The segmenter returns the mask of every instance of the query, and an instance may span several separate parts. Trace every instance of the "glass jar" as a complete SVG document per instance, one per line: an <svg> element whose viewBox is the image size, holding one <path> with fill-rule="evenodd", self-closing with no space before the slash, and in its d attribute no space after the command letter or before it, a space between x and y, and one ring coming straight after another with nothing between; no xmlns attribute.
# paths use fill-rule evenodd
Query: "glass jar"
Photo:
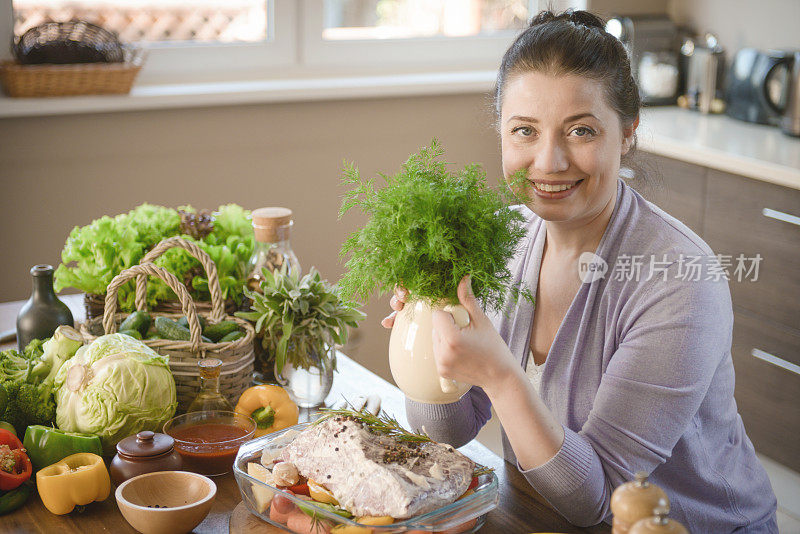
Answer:
<svg viewBox="0 0 800 534"><path fill-rule="evenodd" d="M285 266L288 274L296 273L299 277L301 273L300 263L290 245L290 232L293 225L292 213L290 209L279 207L258 208L252 212L252 221L255 237L255 247L248 263L248 273L247 284L251 290L260 291L260 283L263 279L262 269L266 268L270 273L281 269Z"/></svg>
<svg viewBox="0 0 800 534"><path fill-rule="evenodd" d="M654 52L647 51L642 53L638 67L638 81L643 102L647 104L672 104L677 97L679 82L678 56L675 52L669 51Z"/></svg>
<svg viewBox="0 0 800 534"><path fill-rule="evenodd" d="M200 375L200 391L187 410L187 412L210 411L214 410L233 411L234 409L230 402L219 392L219 384L222 361L216 358L206 358L200 360L198 364Z"/></svg>
<svg viewBox="0 0 800 534"><path fill-rule="evenodd" d="M252 223L256 240L254 250L248 263L248 269L247 286L254 291L261 292L260 285L263 279L263 269L274 272L285 268L288 275L296 273L298 277L302 275L300 264L290 244L290 234L293 223L291 210L283 207L266 207L257 209L252 212ZM273 368L270 364L271 357L263 347L263 334L256 332L254 340L254 349L255 357L253 379L256 384L267 384L276 382ZM244 307L249 308L249 300Z"/></svg>

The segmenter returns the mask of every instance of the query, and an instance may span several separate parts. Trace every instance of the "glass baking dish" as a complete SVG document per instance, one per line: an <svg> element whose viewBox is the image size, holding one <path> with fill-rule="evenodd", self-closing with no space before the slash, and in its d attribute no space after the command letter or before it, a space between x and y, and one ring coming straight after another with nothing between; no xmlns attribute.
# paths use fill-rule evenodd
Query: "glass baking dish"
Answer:
<svg viewBox="0 0 800 534"><path fill-rule="evenodd" d="M475 532L484 525L486 514L497 506L499 497L497 477L492 471L479 476L478 483L473 494L455 502L430 512L383 526L361 524L299 499L284 491L285 497L312 510L317 518L329 522L337 531L362 534L377 533L384 534L406 532L425 533L434 532L452 534L466 534ZM302 423L295 426L249 441L241 446L234 463L234 474L244 502L250 512L267 522L282 529L291 531L287 525L271 520L269 506L263 513L259 513L255 493L267 491L282 491L247 474L247 463L252 462L260 462L262 452L265 447L277 441L287 432L293 430L302 431L311 423ZM318 528L314 534L322 534L330 532L327 528Z"/></svg>

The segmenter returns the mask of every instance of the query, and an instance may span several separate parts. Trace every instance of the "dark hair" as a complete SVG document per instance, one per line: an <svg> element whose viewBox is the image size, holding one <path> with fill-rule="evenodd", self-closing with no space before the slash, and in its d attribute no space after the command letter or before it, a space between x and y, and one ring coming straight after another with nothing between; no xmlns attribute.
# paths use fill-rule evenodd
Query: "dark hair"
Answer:
<svg viewBox="0 0 800 534"><path fill-rule="evenodd" d="M601 18L589 12L581 10L568 10L557 15L548 10L539 12L531 21L528 28L519 35L505 53L498 74L494 96L496 112L499 118L504 88L507 80L516 74L531 71L537 71L558 74L573 74L594 79L603 84L608 104L618 113L623 127L630 127L638 117L641 104L638 88L632 76L629 58L621 42L605 30L605 24Z"/></svg>

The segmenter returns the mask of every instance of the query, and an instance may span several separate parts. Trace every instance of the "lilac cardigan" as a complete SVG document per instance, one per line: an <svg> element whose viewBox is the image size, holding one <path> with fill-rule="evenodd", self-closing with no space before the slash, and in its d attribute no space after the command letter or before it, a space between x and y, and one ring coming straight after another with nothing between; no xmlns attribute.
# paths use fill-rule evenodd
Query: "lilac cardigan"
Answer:
<svg viewBox="0 0 800 534"><path fill-rule="evenodd" d="M727 281L714 275L713 253L706 243L680 222L653 205L620 179L614 211L596 252L610 267L604 278L582 283L558 330L544 366L540 397L563 425L566 439L558 453L542 466L522 472L533 488L572 523L583 526L611 520L609 505L612 491L639 471L651 472L651 480L666 491L671 501L671 515L694 533L753 532L776 533L776 500L768 478L746 434L734 400L734 371L731 355L733 313ZM460 446L473 439L491 415L489 398L476 386L456 403L436 406L406 400L408 420L415 429L424 428L434 439ZM526 284L535 293L545 236L545 222L523 205L528 235L509 265L517 285ZM534 306L522 300L490 319L524 369L526 364ZM689 272L685 261L691 256L703 256L705 268L698 282L679 278ZM640 278L614 268L634 255L644 255ZM651 254L666 267L648 280ZM504 432L505 458L519 467Z"/></svg>

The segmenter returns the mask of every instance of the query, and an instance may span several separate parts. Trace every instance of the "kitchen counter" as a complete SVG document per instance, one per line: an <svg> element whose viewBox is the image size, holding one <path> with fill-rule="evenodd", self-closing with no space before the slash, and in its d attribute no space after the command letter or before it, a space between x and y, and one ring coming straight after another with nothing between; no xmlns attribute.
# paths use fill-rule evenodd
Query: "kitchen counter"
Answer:
<svg viewBox="0 0 800 534"><path fill-rule="evenodd" d="M707 167L800 190L800 139L787 136L777 127L753 124L733 119L725 115L706 115L676 107L643 108L638 135L639 148L643 151Z"/></svg>
<svg viewBox="0 0 800 534"><path fill-rule="evenodd" d="M585 528L574 527L549 506L543 498L534 492L517 468L496 455L475 440L460 449L474 460L493 469L499 480L499 503L496 509L488 513L482 533L550 532L608 534L612 529L605 523ZM117 534L135 534L135 530L124 520L118 510L113 491L105 501L90 504L83 510L60 516L53 515L45 509L38 495L34 494L22 508L2 517L0 531L25 533L62 532L78 534L100 532L113 532ZM332 390L326 400L328 406L344 397L353 398L354 394L365 395L375 394L381 397L383 410L407 426L405 415L405 399L401 391L340 352L337 357L338 367ZM192 532L207 534L228 534L230 516L242 499L233 475L229 474L214 478L218 489L216 499L208 516ZM14 320L24 301L0 303L0 331L13 328ZM77 322L85 320L82 295L61 295L61 299L69 306ZM260 527L259 532L270 533L279 531L260 521L254 521ZM301 408L300 421L310 420L314 410ZM0 345L0 350L15 346L15 342Z"/></svg>

